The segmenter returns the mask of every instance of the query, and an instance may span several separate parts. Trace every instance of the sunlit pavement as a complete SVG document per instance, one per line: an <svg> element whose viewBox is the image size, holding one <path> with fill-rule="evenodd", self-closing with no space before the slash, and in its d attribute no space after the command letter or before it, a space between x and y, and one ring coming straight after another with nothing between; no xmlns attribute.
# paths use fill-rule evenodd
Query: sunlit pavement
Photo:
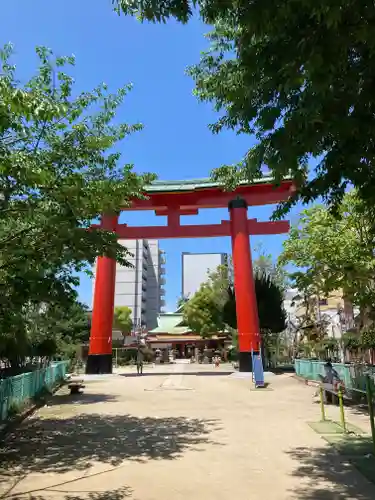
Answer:
<svg viewBox="0 0 375 500"><path fill-rule="evenodd" d="M319 420L319 406L311 400L314 389L300 384L290 375L269 376L270 391L253 391L251 380L231 377L233 370L229 364L216 369L209 365L146 365L144 376L137 376L135 367L118 369L113 376L94 377L87 381L83 395L70 396L65 388L8 438L2 457L2 498L17 500L84 500L119 500L127 498L138 500L225 500L236 498L251 500L324 500L349 499L374 500L375 488L341 458L307 425L307 421ZM358 418L357 425L366 426L366 420ZM332 416L336 417L337 408L330 408Z"/></svg>

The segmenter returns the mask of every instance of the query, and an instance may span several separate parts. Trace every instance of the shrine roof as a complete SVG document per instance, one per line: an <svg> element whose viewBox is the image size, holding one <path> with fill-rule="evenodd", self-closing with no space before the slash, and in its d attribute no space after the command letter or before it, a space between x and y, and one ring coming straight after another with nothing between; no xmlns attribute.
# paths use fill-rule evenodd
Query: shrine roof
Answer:
<svg viewBox="0 0 375 500"><path fill-rule="evenodd" d="M145 191L147 193L181 192L192 191L203 189L223 187L223 184L213 181L209 178L203 178L199 179L177 180L164 181L160 180L153 181L150 185L146 186ZM247 186L258 184L271 184L275 181L272 176L263 176L262 178L254 179L251 183L247 181L240 181L239 185ZM290 181L290 178L285 178L285 180Z"/></svg>
<svg viewBox="0 0 375 500"><path fill-rule="evenodd" d="M148 341L153 344L162 343L175 343L184 342L188 343L191 342L204 341L206 342L210 340L219 340L226 339L226 336L213 335L208 338L205 338L199 335L193 334L189 334L177 336L170 335L166 334L162 335L156 335L152 338L148 338Z"/></svg>
<svg viewBox="0 0 375 500"><path fill-rule="evenodd" d="M180 313L161 313L158 318L158 326L149 332L151 334L163 333L170 334L183 334L188 332L191 330L187 326L183 325L183 315Z"/></svg>

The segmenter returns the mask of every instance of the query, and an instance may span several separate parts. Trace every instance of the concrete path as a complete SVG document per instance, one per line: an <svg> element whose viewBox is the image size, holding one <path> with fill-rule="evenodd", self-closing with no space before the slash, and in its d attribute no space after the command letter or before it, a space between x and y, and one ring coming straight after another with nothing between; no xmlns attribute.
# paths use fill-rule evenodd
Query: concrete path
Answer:
<svg viewBox="0 0 375 500"><path fill-rule="evenodd" d="M1 455L0 498L12 500L227 500L231 499L260 500L338 500L346 499L375 500L375 487L331 450L328 444L305 423L319 419L319 406L312 401L314 389L300 384L289 375L274 376L270 379L272 391L250 391L251 381L229 377L230 367L214 369L210 366L194 365L145 367L145 375L136 377L133 369L126 369L123 373L90 381L83 395L71 397L63 390L7 439ZM367 426L366 418L353 416L350 422ZM330 408L331 416L337 418L337 408Z"/></svg>

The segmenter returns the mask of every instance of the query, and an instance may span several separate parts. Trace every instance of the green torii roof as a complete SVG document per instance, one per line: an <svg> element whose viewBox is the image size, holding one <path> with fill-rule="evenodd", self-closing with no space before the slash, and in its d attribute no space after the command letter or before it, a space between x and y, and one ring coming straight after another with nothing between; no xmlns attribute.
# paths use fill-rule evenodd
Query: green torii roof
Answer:
<svg viewBox="0 0 375 500"><path fill-rule="evenodd" d="M194 191L194 190L212 188L223 187L223 184L216 182L209 178L203 178L199 179L179 180L164 181L157 180L146 186L145 193L152 193ZM251 185L265 183L273 184L274 180L273 176L263 176L262 178L254 179L251 183L247 181L240 181L238 185ZM288 177L285 177L285 180L292 180Z"/></svg>

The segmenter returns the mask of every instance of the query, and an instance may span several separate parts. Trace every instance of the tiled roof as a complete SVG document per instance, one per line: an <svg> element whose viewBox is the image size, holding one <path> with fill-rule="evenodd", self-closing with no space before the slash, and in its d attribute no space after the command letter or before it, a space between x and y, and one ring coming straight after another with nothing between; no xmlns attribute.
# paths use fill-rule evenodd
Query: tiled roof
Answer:
<svg viewBox="0 0 375 500"><path fill-rule="evenodd" d="M152 336L156 336L165 335L163 336L173 335L177 336L189 334L195 335L191 331L189 327L183 324L183 313L161 313L158 318L158 326L152 330L148 331L148 335ZM208 339L212 339L223 338L214 335L210 337ZM202 337L198 336L198 340ZM226 336L225 332L223 335Z"/></svg>
<svg viewBox="0 0 375 500"><path fill-rule="evenodd" d="M170 343L177 342L194 342L203 340L204 341L223 339L227 337L221 336L214 335L208 338L203 338L199 335L193 335L195 334L187 335L182 335L178 336L158 334L153 338L149 337L147 341L151 343L156 342Z"/></svg>
<svg viewBox="0 0 375 500"><path fill-rule="evenodd" d="M183 321L183 315L180 313L164 313L159 315L158 320L158 326L154 329L149 332L151 335L159 333L176 334L183 334L188 332L191 330L186 326L182 325Z"/></svg>
<svg viewBox="0 0 375 500"><path fill-rule="evenodd" d="M145 193L172 192L193 191L199 189L215 188L223 185L208 178L202 178L200 179L178 180L165 181L157 180L146 186ZM247 181L240 181L239 185L249 185L263 183L273 183L274 181L273 176L264 176L261 178L255 179L250 183ZM290 178L286 176L285 180L290 180Z"/></svg>
<svg viewBox="0 0 375 500"><path fill-rule="evenodd" d="M192 342L202 340L202 337L198 335L165 335L159 334L161 335L157 335L153 338L149 337L148 340L149 343L158 342L169 343L185 341L188 342Z"/></svg>
<svg viewBox="0 0 375 500"><path fill-rule="evenodd" d="M150 335L163 334L181 335L184 334L191 332L191 330L187 327L174 327L170 328L162 327L158 327L148 332Z"/></svg>

